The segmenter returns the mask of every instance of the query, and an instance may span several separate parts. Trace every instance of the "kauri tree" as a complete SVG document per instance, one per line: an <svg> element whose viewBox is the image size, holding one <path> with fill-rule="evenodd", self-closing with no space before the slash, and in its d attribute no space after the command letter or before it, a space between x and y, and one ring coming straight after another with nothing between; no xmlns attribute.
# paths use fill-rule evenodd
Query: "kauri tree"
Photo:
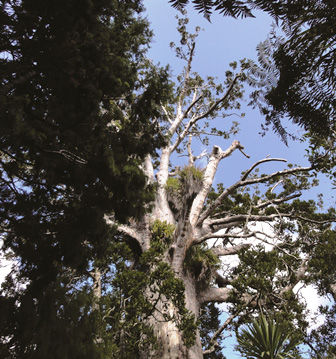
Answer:
<svg viewBox="0 0 336 359"><path fill-rule="evenodd" d="M307 167L291 166L270 174L259 174L259 166L272 162L284 163L285 159L268 157L250 165L238 181L226 187L220 184L214 189L214 179L220 162L231 155L248 156L240 142L235 140L224 150L215 145L210 152L194 153L193 140L198 139L205 145L210 135L228 138L236 129L234 124L228 123L228 129L224 131L230 112L240 108L239 100L242 96L242 84L245 80L249 64L242 60L240 72L234 72L238 64L234 63L222 84L217 84L213 78L203 79L191 70L197 37L186 32L186 19L179 22L181 45L175 47L177 55L187 63L176 87L176 102L162 104L162 115L156 119L169 142L160 149L160 155L156 158L147 157L143 165L149 182L156 186L156 198L140 220L131 219L125 224L118 223L113 214L105 217L111 227L117 226L121 246L126 244L129 256L118 274L122 278L127 274L127 280L117 291L123 308L113 320L114 333L121 358L136 352L142 358L219 358L223 356L218 349L224 331L249 321L254 312L265 312L286 323L288 332L293 332L297 340L307 340L306 309L294 289L299 282L303 285L314 284L325 294L335 295L335 283L331 275L326 277L321 270L317 270L319 253L326 253L326 244L334 235L331 225L335 218L334 209L321 214L314 201L298 200L303 191L316 183L310 174L320 165L317 160ZM231 311L223 324L211 322L211 316L218 313L213 303L227 303ZM211 128L211 119L223 117L223 129ZM139 311L135 323L128 315L141 305L149 311ZM222 259L238 256L239 264L229 265ZM174 166L176 154L187 157L186 163L179 162ZM202 167L195 164L201 158L207 160ZM102 304L101 310L109 312L109 308ZM208 339L202 340L200 333Z"/></svg>

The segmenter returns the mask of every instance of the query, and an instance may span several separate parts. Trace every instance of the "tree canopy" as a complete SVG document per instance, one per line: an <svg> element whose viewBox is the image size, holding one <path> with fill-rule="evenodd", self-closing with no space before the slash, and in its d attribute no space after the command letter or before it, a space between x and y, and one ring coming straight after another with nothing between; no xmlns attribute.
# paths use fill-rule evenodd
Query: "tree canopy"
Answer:
<svg viewBox="0 0 336 359"><path fill-rule="evenodd" d="M107 231L104 227L103 214L113 211L120 220L143 212L144 202L151 200L151 191L146 185L146 179L139 167L146 153L152 153L164 140L150 121L156 114L160 101L169 95L169 83L165 70L155 70L153 66L147 73L143 52L151 36L147 22L136 15L143 9L139 3L131 1L93 3L77 1L53 1L46 5L44 1L3 1L1 7L2 24L1 61L1 168L2 172L1 195L2 201L1 216L2 224L8 235L4 245L9 248L14 247L25 257L38 245L48 253L44 260L63 260L79 264L91 257L89 252L103 251ZM30 265L36 260L32 256L26 258ZM49 239L45 241L38 237L47 235ZM97 224L89 225L89 218Z"/></svg>

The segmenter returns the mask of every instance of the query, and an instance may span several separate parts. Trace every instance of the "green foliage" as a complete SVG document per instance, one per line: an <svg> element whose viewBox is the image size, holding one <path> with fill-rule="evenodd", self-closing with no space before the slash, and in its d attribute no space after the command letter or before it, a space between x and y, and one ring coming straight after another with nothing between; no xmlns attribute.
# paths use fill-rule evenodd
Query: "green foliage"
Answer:
<svg viewBox="0 0 336 359"><path fill-rule="evenodd" d="M323 234L310 243L310 245L303 250L309 252L309 256L308 269L311 275L310 276L312 283L318 283L318 289L321 295L327 295L330 289L330 285L334 283L334 281L336 270L336 234L334 230L326 230Z"/></svg>
<svg viewBox="0 0 336 359"><path fill-rule="evenodd" d="M167 221L161 222L160 220L156 219L153 223L151 228L152 236L151 248L150 251L153 250L157 252L158 253L163 254L163 252L168 246L171 242L173 233L175 229L175 226L166 222Z"/></svg>
<svg viewBox="0 0 336 359"><path fill-rule="evenodd" d="M67 359L88 357L96 359L108 358L109 348L104 344L97 346L95 341L100 333L101 319L97 312L92 311L92 299L90 293L90 286L64 274L58 276L57 280L44 286L42 291L37 284L29 283L24 290L18 291L14 290L20 278L17 278L15 283L6 283L2 291L0 299L2 320L0 326L1 347L0 353L3 358L63 358ZM81 290L76 290L76 285L81 285Z"/></svg>
<svg viewBox="0 0 336 359"><path fill-rule="evenodd" d="M173 7L182 10L186 7L189 2L191 2L196 10L201 13L210 21L212 11L217 11L225 16L231 16L235 18L240 17L244 18L247 17L254 17L252 10L262 10L268 13L275 18L281 18L286 17L290 19L302 10L302 1L298 0L289 2L284 0L274 0L270 1L264 0L241 0L237 1L219 0L169 0Z"/></svg>
<svg viewBox="0 0 336 359"><path fill-rule="evenodd" d="M332 0L324 1L315 0L293 4L292 10L283 17L282 29L286 37L278 36L274 30L268 39L258 47L259 66L253 65L251 69L253 74L257 75L260 89L253 94L253 102L259 105L261 112L266 119L264 130L268 130L269 126L286 141L289 134L282 124L282 118L287 117L310 133L309 136L318 135L325 139L334 138L333 133L336 119L334 90L335 76L334 49L336 39L334 31L334 10L334 4ZM300 11L297 11L297 6L300 6Z"/></svg>
<svg viewBox="0 0 336 359"><path fill-rule="evenodd" d="M314 351L311 351L311 359L334 359L336 356L335 329L336 327L336 306L334 303L332 306L328 306L320 307L320 312L325 316L325 320L323 324L318 327L313 329L306 340L311 344L311 348L314 348Z"/></svg>
<svg viewBox="0 0 336 359"><path fill-rule="evenodd" d="M231 309L232 313L238 313L246 307L246 303L241 300L243 294L249 293L252 301L262 308L268 313L273 313L277 319L293 325L290 329L295 330L294 323L297 323L300 328L305 329L308 324L304 312L304 306L298 299L291 290L283 294L280 299L278 289L296 280L295 275L292 271L296 269L300 262L294 255L298 255L298 250L293 243L289 242L288 247L291 251L289 255L285 249L285 244L281 249L277 248L268 251L261 245L248 249L242 250L239 255L240 263L232 272L232 277L235 278L232 282L234 289L230 300L234 305ZM238 326L251 320L251 316L240 317L237 322Z"/></svg>
<svg viewBox="0 0 336 359"><path fill-rule="evenodd" d="M43 276L48 277L48 263L63 262L76 268L84 268L95 255L106 250L111 233L104 220L104 214L113 212L118 220L123 221L130 216L138 217L144 213L144 204L153 200L153 188L149 186L140 165L145 155L164 143L164 138L151 123L152 117L157 117L158 107L171 93L167 70L147 66L143 55L151 36L147 22L139 16L142 10L141 4L130 0L101 2L53 1L47 6L41 1L28 1L21 2L4 1L0 8L2 19L1 26L2 42L0 66L1 70L1 131L0 160L1 178L0 195L1 201L0 220L10 234L5 239L5 248L11 250L22 259L22 267L26 266L27 275L36 280L36 274L28 274L32 267L41 269Z"/></svg>
<svg viewBox="0 0 336 359"><path fill-rule="evenodd" d="M246 329L244 327L237 336L238 346L237 344L236 349L247 358L264 359L275 359L298 358L297 353L295 353L295 347L301 343L298 340L292 339L283 323L276 322L272 320L268 320L261 314L258 320L254 320L252 324L248 325Z"/></svg>

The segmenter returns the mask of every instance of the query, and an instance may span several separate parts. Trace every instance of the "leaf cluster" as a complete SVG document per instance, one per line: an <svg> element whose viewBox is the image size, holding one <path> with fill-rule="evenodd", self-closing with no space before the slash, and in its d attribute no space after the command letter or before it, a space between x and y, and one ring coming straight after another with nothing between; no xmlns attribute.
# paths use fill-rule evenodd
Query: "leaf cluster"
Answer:
<svg viewBox="0 0 336 359"><path fill-rule="evenodd" d="M252 358L259 359L263 358L268 359L274 359L297 358L295 350L300 343L300 341L295 338L291 338L290 334L288 334L286 326L282 323L269 319L268 320L261 314L258 319L253 321L247 328L242 329L240 333L237 334L237 338L238 344L235 349L248 358Z"/></svg>
<svg viewBox="0 0 336 359"><path fill-rule="evenodd" d="M277 19L279 18L296 16L302 8L302 4L306 6L307 2L298 0L294 1L278 0L273 0L269 1L263 0L233 0L235 1L225 0L170 0L171 5L179 10L183 10L190 1L194 6L195 10L203 14L210 22L210 18L213 11L217 11L225 16L230 16L235 18L240 17L244 18L247 17L254 17L252 10L262 10L268 13Z"/></svg>

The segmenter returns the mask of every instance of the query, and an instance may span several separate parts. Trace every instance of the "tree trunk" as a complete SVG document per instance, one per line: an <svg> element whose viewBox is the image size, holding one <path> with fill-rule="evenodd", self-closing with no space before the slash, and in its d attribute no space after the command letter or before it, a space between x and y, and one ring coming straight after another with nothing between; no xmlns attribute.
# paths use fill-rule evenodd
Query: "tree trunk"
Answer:
<svg viewBox="0 0 336 359"><path fill-rule="evenodd" d="M147 352L142 354L141 359L199 359L203 358L203 353L199 332L197 329L195 344L189 348L184 344L182 331L177 326L173 320L168 321L164 319L162 313L167 313L168 312L171 317L176 316L177 310L172 303L168 304L168 308L161 302L156 304L157 311L149 324L153 326L155 336L158 343L158 349L154 350L150 353ZM192 312L197 320L199 313L200 305L196 291L194 279L185 274L183 277L179 276L183 281L185 285L185 292L186 308Z"/></svg>
<svg viewBox="0 0 336 359"><path fill-rule="evenodd" d="M155 327L155 333L160 344L160 348L159 352L155 358L170 359L199 359L203 358L202 349L200 338L198 331L197 334L196 343L192 347L188 348L184 344L181 332L176 326L174 322L171 321L167 322L156 322ZM150 358L154 359L154 357Z"/></svg>

